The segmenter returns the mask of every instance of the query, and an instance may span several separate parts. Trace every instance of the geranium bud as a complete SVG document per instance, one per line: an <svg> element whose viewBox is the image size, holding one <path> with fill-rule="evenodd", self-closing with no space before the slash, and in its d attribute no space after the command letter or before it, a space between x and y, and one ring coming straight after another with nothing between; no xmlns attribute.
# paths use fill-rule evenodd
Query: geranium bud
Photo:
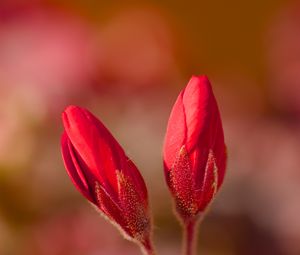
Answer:
<svg viewBox="0 0 300 255"><path fill-rule="evenodd" d="M90 202L98 208L103 215L120 228L127 238L132 239L148 249L150 245L150 238L151 222L149 214L147 190L143 179L137 168L134 164L125 154L123 149L103 124L92 114L88 110L74 106L69 106L63 113L62 117L65 130L62 136L62 154L65 166L69 176L76 187Z"/></svg>
<svg viewBox="0 0 300 255"><path fill-rule="evenodd" d="M174 198L177 211L179 215L184 222L196 219L207 207L214 197L223 181L226 164L226 150L222 125L219 110L209 80L204 76L193 76L186 87L180 93L173 107L168 123L164 146L164 166L166 181Z"/></svg>

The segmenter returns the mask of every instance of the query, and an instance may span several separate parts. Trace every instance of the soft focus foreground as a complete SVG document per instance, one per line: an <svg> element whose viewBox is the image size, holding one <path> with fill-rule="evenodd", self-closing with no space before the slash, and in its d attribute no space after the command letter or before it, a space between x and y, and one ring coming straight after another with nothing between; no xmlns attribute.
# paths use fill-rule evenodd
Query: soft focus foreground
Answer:
<svg viewBox="0 0 300 255"><path fill-rule="evenodd" d="M158 1L102 4L97 1L80 1L4 0L0 6L0 255L61 255L128 254L139 254L139 249L119 236L118 232L98 215L74 189L63 168L60 155L59 138L62 131L60 116L66 105L75 104L89 108L103 120L141 171L148 186L155 225L154 233L159 255L178 254L181 238L179 227L171 211L171 199L164 182L162 159L162 143L169 113L178 93L192 74L207 74L212 82L222 116L229 160L225 181L199 232L199 254L224 255L272 254L295 255L300 254L300 158L300 29L300 4L294 1L232 1L224 3L220 1L165 1L163 5Z"/></svg>

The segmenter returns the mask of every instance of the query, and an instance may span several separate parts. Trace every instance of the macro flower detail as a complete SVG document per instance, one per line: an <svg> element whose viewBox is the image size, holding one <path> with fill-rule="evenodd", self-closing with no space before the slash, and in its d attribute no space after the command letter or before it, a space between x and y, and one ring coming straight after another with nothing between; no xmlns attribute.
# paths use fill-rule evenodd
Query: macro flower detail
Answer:
<svg viewBox="0 0 300 255"><path fill-rule="evenodd" d="M163 152L164 156L164 166L166 181L174 198L177 212L184 223L197 220L201 213L205 211L223 182L226 164L226 150L222 125L219 110L209 80L204 76L193 76L186 87L179 95L173 107L168 123Z"/></svg>
<svg viewBox="0 0 300 255"><path fill-rule="evenodd" d="M65 130L62 136L61 144L62 148L62 154L66 170L76 188L108 219L113 223L119 227L128 239L135 241L140 245L150 254L152 249L150 237L151 229L151 223L149 210L147 189L143 179L137 168L134 164L126 155L123 149L103 124L91 113L87 110L76 106L69 106L63 113L62 117Z"/></svg>

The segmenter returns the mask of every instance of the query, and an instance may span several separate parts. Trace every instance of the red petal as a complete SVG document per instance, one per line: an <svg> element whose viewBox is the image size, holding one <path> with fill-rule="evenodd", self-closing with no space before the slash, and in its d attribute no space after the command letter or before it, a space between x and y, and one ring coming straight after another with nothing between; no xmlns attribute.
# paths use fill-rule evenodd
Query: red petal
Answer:
<svg viewBox="0 0 300 255"><path fill-rule="evenodd" d="M224 140L224 135L220 117L217 120L216 127L214 145L213 143L212 149L213 153L214 153L216 165L217 165L219 178L218 187L223 183L224 175L225 175L226 163L227 159L226 148Z"/></svg>
<svg viewBox="0 0 300 255"><path fill-rule="evenodd" d="M170 169L180 148L184 145L189 153L200 143L203 148L208 147L209 137L207 136L209 131L212 117L211 113L214 108L214 98L209 80L204 76L195 77L195 76L191 78L191 79L185 89L179 95L173 107L168 123L164 147L164 161L167 169Z"/></svg>
<svg viewBox="0 0 300 255"><path fill-rule="evenodd" d="M193 76L184 91L183 97L183 101L184 109L186 117L187 135L186 147L188 152L191 152L196 146L200 146L199 144L200 142L201 146L208 147L209 138L208 133L211 128L211 122L214 117L212 113L216 105L214 97L211 86L206 76Z"/></svg>
<svg viewBox="0 0 300 255"><path fill-rule="evenodd" d="M167 127L166 135L164 143L164 150L163 148L164 155L164 159L165 171L169 171L171 168L181 147L185 144L187 130L186 129L186 119L184 111L183 102L183 90L179 95L172 109L169 119Z"/></svg>
<svg viewBox="0 0 300 255"><path fill-rule="evenodd" d="M89 170L95 177L105 188L110 194L117 192L117 183L115 171L123 166L121 161L125 156L124 152L121 147L101 122L96 117L86 110L75 106L69 106L63 114L63 121L66 132L73 146L84 162L87 166Z"/></svg>
<svg viewBox="0 0 300 255"><path fill-rule="evenodd" d="M203 181L202 186L199 191L197 189L196 195L198 202L199 209L200 211L204 211L208 204L210 203L217 191L218 187L219 178L217 165L216 164L214 155L212 151L210 151L208 157Z"/></svg>
<svg viewBox="0 0 300 255"><path fill-rule="evenodd" d="M147 190L146 185L142 176L139 171L135 165L131 160L127 158L126 165L127 166L122 169L126 169L121 171L125 176L131 180L135 188L135 189L139 195L141 200L145 206L148 206L148 194Z"/></svg>
<svg viewBox="0 0 300 255"><path fill-rule="evenodd" d="M93 203L95 202L92 195L91 195L89 186L85 177L77 161L71 151L69 139L65 133L62 135L61 142L62 156L66 170L76 188L90 201Z"/></svg>

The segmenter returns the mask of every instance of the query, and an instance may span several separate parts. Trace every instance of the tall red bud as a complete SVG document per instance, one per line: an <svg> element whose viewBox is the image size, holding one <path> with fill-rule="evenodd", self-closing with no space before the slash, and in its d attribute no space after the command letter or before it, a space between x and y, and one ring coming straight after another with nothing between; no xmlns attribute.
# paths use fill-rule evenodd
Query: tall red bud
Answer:
<svg viewBox="0 0 300 255"><path fill-rule="evenodd" d="M76 188L94 205L98 208L103 215L122 230L126 237L140 244L148 254L152 254L152 250L150 238L151 233L151 222L149 214L147 190L143 179L137 168L131 160L126 156L124 151L119 144L104 125L91 113L87 110L76 106L70 106L63 112L62 117L65 130L62 136L62 154L66 170Z"/></svg>
<svg viewBox="0 0 300 255"><path fill-rule="evenodd" d="M177 212L184 224L192 221L196 221L209 205L223 182L226 164L226 151L222 125L219 110L209 80L204 76L193 76L185 88L180 93L173 107L168 123L164 146L164 166L166 181L174 198Z"/></svg>

